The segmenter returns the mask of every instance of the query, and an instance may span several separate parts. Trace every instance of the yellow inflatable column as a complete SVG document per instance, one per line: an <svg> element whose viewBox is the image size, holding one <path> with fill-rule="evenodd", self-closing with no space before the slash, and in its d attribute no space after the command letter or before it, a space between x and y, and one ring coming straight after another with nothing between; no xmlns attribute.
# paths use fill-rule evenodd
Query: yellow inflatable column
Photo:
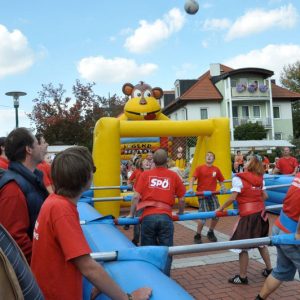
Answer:
<svg viewBox="0 0 300 300"><path fill-rule="evenodd" d="M96 168L96 172L94 176L94 186L120 186L120 120L115 118L101 118L96 124L94 134L94 140L93 157ZM112 214L116 217L119 217L120 201L111 201L109 202L95 202L95 207L102 215ZM107 189L105 190L95 190L94 197L109 197L120 196L120 189Z"/></svg>
<svg viewBox="0 0 300 300"><path fill-rule="evenodd" d="M231 179L232 174L231 173L231 168L230 145L230 138L229 119L225 118L219 118L213 119L214 125L214 129L213 133L207 140L207 150L214 152L215 156L216 156L214 164L220 169L225 179ZM218 196L221 204L228 198L228 194L223 196ZM226 183L225 185L228 190L231 186L231 183Z"/></svg>

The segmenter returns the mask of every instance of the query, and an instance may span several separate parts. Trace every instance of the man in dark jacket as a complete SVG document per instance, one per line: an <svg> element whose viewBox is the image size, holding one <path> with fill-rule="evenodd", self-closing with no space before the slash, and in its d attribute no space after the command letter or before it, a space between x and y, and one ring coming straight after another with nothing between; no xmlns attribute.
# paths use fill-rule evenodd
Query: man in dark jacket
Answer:
<svg viewBox="0 0 300 300"><path fill-rule="evenodd" d="M16 241L23 252L29 263L31 258L32 240L34 225L42 204L48 195L48 193L43 183L43 176L41 172L36 169L37 164L41 162L43 158L43 154L37 140L31 132L25 128L17 128L8 135L5 144L5 154L10 162L8 169L0 179L0 221Z"/></svg>

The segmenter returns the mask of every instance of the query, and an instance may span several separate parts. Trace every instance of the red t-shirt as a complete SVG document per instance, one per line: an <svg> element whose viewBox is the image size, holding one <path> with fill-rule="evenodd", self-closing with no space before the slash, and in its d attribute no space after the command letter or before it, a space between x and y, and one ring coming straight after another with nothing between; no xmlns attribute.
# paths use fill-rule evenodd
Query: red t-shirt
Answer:
<svg viewBox="0 0 300 300"><path fill-rule="evenodd" d="M298 173L297 173L292 183L292 184L287 193L283 203L283 211L291 218L298 222L298 220L300 216L300 172Z"/></svg>
<svg viewBox="0 0 300 300"><path fill-rule="evenodd" d="M79 223L79 217L76 205L66 198L52 193L45 201L41 209L36 223L34 232L31 268L44 295L46 300L55 300L60 299L69 300L82 299L82 276L80 272L70 260L83 255L92 253L86 241Z"/></svg>
<svg viewBox="0 0 300 300"><path fill-rule="evenodd" d="M53 182L51 176L51 165L47 163L47 162L43 160L42 162L37 165L37 169L38 169L43 172L43 180L45 187L47 187L53 184Z"/></svg>
<svg viewBox="0 0 300 300"><path fill-rule="evenodd" d="M3 225L8 231L20 247L26 258L29 264L31 259L32 246L32 242L28 234L28 229L30 225L30 221L28 211L27 203L24 195L18 185L15 181L11 181L4 186L0 191L0 221Z"/></svg>
<svg viewBox="0 0 300 300"><path fill-rule="evenodd" d="M180 198L185 195L186 189L178 175L175 172L171 171L164 167L157 167L153 169L148 171L144 171L140 176L135 189L141 196L141 201L157 201L165 203L171 206L175 203L175 196ZM159 214L167 214L172 217L171 211L163 208L151 207L146 207L143 211L142 218L148 215Z"/></svg>
<svg viewBox="0 0 300 300"><path fill-rule="evenodd" d="M214 166L208 166L205 164L197 167L194 172L193 177L197 178L197 190L198 192L209 191L216 191L217 183L217 181L222 182L224 181L224 178L221 172L218 167Z"/></svg>
<svg viewBox="0 0 300 300"><path fill-rule="evenodd" d="M298 166L298 162L296 158L291 156L289 157L281 157L277 162L276 166L280 171L281 174L292 174L297 166Z"/></svg>
<svg viewBox="0 0 300 300"><path fill-rule="evenodd" d="M134 183L133 187L135 188L138 180L143 171L144 170L139 169L135 169L129 178L129 181L134 182Z"/></svg>
<svg viewBox="0 0 300 300"><path fill-rule="evenodd" d="M8 167L9 161L5 158L1 156L0 157L0 168L4 169L8 169Z"/></svg>

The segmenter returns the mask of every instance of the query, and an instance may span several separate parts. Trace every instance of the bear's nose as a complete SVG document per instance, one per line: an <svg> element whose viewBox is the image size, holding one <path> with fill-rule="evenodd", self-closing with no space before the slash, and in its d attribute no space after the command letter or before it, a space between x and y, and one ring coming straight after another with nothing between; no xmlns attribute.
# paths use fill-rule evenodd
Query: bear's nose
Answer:
<svg viewBox="0 0 300 300"><path fill-rule="evenodd" d="M147 103L146 99L143 97L142 97L139 102L141 105L146 105Z"/></svg>

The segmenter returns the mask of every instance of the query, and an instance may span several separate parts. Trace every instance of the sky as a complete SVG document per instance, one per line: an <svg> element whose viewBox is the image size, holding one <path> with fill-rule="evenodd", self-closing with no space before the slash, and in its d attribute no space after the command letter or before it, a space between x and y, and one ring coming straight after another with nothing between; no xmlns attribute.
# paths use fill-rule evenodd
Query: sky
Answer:
<svg viewBox="0 0 300 300"><path fill-rule="evenodd" d="M8 1L0 0L0 136L6 136L15 126L15 114L12 97L6 96L5 92L16 91L27 92L26 96L20 97L19 118L19 126L26 127L34 126L25 115L32 112L34 101L43 85L51 83L56 87L61 83L66 91L65 96L72 96L72 87L78 78L82 83L95 82L94 90L99 96L107 97L114 94L121 96L123 83L129 82L135 85L140 81L144 81L154 87L158 86L165 90L173 90L175 79L195 79L208 70L211 63L221 63L233 68L256 67L272 70L277 83L284 66L295 63L300 57L300 0L294 0L213 0L199 1L199 11L194 15L187 14L184 9L185 0L116 0L112 1L82 0L12 0Z"/></svg>

